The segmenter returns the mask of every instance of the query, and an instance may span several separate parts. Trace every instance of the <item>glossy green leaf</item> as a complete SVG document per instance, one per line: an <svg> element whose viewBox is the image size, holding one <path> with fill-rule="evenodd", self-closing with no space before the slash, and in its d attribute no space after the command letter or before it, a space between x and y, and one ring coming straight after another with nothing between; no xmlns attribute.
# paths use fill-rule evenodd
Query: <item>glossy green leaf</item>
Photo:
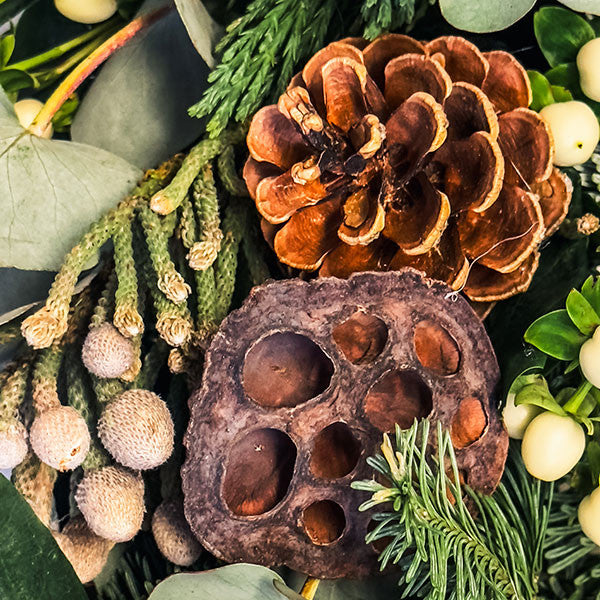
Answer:
<svg viewBox="0 0 600 600"><path fill-rule="evenodd" d="M0 25L10 20L35 2L40 0L3 0L0 4Z"/></svg>
<svg viewBox="0 0 600 600"><path fill-rule="evenodd" d="M28 504L5 477L0 475L0 540L0 598L8 600L87 600L87 594L70 564L59 549L50 532L37 518Z"/></svg>
<svg viewBox="0 0 600 600"><path fill-rule="evenodd" d="M588 443L586 449L586 453L587 459L592 475L593 481L598 481L600 478L600 444L596 441L592 441Z"/></svg>
<svg viewBox="0 0 600 600"><path fill-rule="evenodd" d="M537 319L526 331L524 337L525 341L531 344L543 352L557 359L571 361L578 356L580 347L587 338L575 327L566 310L556 310Z"/></svg>
<svg viewBox="0 0 600 600"><path fill-rule="evenodd" d="M582 294L598 314L600 314L600 278L595 278L591 275L584 283L582 286L581 291Z"/></svg>
<svg viewBox="0 0 600 600"><path fill-rule="evenodd" d="M580 363L578 358L574 359L569 363L565 369L564 374L568 374L572 372L578 368Z"/></svg>
<svg viewBox="0 0 600 600"><path fill-rule="evenodd" d="M443 16L454 27L467 31L478 33L484 33L503 30L515 23L528 13L534 5L536 0L506 0L502 2L490 0L440 0L440 8Z"/></svg>
<svg viewBox="0 0 600 600"><path fill-rule="evenodd" d="M26 133L19 124L11 103L0 89L0 173L0 202L3 218L0 222L0 266L32 270L58 270L66 254L77 242L92 222L118 203L133 187L143 173L122 159L98 148L70 142L41 139Z"/></svg>
<svg viewBox="0 0 600 600"><path fill-rule="evenodd" d="M600 15L600 2L597 0L558 0L562 4L575 11L596 15Z"/></svg>
<svg viewBox="0 0 600 600"><path fill-rule="evenodd" d="M527 71L532 90L532 101L529 107L533 110L539 112L542 108L555 102L550 83L542 73L532 70Z"/></svg>
<svg viewBox="0 0 600 600"><path fill-rule="evenodd" d="M600 120L600 102L593 101L584 95L581 89L579 81L579 74L577 66L574 62L569 62L557 66L547 71L545 75L552 84L562 86L571 91L574 98L584 102L591 108Z"/></svg>
<svg viewBox="0 0 600 600"><path fill-rule="evenodd" d="M285 598L295 598L293 590L287 587L281 577L276 573L265 567L249 564L235 564L212 570L195 573L183 573L170 576L158 585L150 595L149 600L285 600ZM276 580L280 590L285 590L285 595L274 586Z"/></svg>
<svg viewBox="0 0 600 600"><path fill-rule="evenodd" d="M515 397L515 406L527 404L537 406L543 409L554 413L561 416L566 416L566 413L561 406L555 399L549 391L544 380L544 383L532 383L521 388Z"/></svg>
<svg viewBox="0 0 600 600"><path fill-rule="evenodd" d="M175 4L192 42L205 63L212 69L214 65L213 49L222 35L223 31L221 27L213 20L201 1L197 0L193 2L186 0L175 0Z"/></svg>
<svg viewBox="0 0 600 600"><path fill-rule="evenodd" d="M565 102L573 100L573 95L571 91L562 86L551 85L551 91L555 102Z"/></svg>
<svg viewBox="0 0 600 600"><path fill-rule="evenodd" d="M204 91L209 69L195 49L177 12L171 11L159 21L138 35L128 44L108 60L84 97L73 121L71 135L73 140L105 149L142 168L152 168L195 141L204 131L203 122L188 115L187 109ZM144 4L143 12L164 4L164 0L153 0Z"/></svg>
<svg viewBox="0 0 600 600"><path fill-rule="evenodd" d="M11 57L14 50L15 44L15 36L12 34L5 34L0 40L0 68L2 68L7 64Z"/></svg>
<svg viewBox="0 0 600 600"><path fill-rule="evenodd" d="M34 88L35 81L29 74L21 70L8 68L0 71L0 85L8 95L17 92L22 89Z"/></svg>
<svg viewBox="0 0 600 600"><path fill-rule="evenodd" d="M591 335L600 324L600 318L588 300L578 291L573 288L567 297L566 302L566 309L572 321L582 334L587 336Z"/></svg>
<svg viewBox="0 0 600 600"><path fill-rule="evenodd" d="M534 27L535 35L541 50L551 66L554 67L560 64L574 61L580 48L587 42L595 37L594 31L590 24L582 17L566 9L558 7L542 7L534 16Z"/></svg>

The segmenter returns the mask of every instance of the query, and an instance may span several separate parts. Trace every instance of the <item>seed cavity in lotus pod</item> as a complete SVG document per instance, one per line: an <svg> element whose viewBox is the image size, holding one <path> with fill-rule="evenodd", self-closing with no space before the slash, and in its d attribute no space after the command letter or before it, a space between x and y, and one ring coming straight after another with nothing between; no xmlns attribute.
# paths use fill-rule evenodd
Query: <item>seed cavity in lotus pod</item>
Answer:
<svg viewBox="0 0 600 600"><path fill-rule="evenodd" d="M103 323L102 325L90 329L82 348L82 360L88 371L100 378L117 378L130 369L135 359L135 350L131 341L125 337L110 323Z"/></svg>
<svg viewBox="0 0 600 600"><path fill-rule="evenodd" d="M121 394L106 407L99 421L98 428L99 436L103 444L117 462L134 470L152 469L164 463L172 453L174 441L174 428L172 418L164 401L157 395L147 390L137 389L125 391Z"/></svg>
<svg viewBox="0 0 600 600"><path fill-rule="evenodd" d="M81 582L85 584L89 582L99 575L107 561L108 555L115 543L96 535L88 526L83 517L79 516L70 520L61 533L55 532L53 535L61 550L71 564Z"/></svg>
<svg viewBox="0 0 600 600"><path fill-rule="evenodd" d="M29 437L32 448L41 461L60 471L64 471L74 469L82 463L89 450L90 444L90 435L86 422L75 409L69 406L58 406L41 413L35 419L31 427Z"/></svg>
<svg viewBox="0 0 600 600"><path fill-rule="evenodd" d="M109 466L104 468L87 471L77 489L75 497L78 506L91 530L100 537L116 542L124 542L133 538L141 527L145 510L144 501L144 483L140 474L136 474L120 466Z"/></svg>
<svg viewBox="0 0 600 600"><path fill-rule="evenodd" d="M152 519L152 532L157 545L160 551L167 560L179 566L190 566L199 558L202 552L202 547L193 535L184 515L182 500L165 500L157 508Z"/></svg>
<svg viewBox="0 0 600 600"><path fill-rule="evenodd" d="M24 460L28 450L27 439L27 432L22 423L18 421L14 421L0 431L0 469L11 469L18 465Z"/></svg>

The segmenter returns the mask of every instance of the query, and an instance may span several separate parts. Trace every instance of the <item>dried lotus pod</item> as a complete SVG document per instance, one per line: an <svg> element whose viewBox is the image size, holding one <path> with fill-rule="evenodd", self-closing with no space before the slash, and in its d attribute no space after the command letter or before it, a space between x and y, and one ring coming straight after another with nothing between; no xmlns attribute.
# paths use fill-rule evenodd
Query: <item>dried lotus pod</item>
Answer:
<svg viewBox="0 0 600 600"><path fill-rule="evenodd" d="M357 512L364 497L350 488L350 481L373 476L365 458L378 452L383 432L393 431L395 423L407 429L418 417L441 421L451 432L461 476L470 487L491 494L502 476L509 442L497 409L496 394L499 372L492 346L480 321L464 298L453 299L447 285L427 279L412 268L399 272L354 274L350 279L322 278L307 282L292 280L271 283L254 289L242 307L229 315L218 331L207 354L202 385L190 398L191 418L185 438L187 458L182 471L186 518L202 545L218 557L230 562L257 562L267 565L282 564L319 578L361 577L378 571L377 553L363 541L369 526L369 514Z"/></svg>
<svg viewBox="0 0 600 600"><path fill-rule="evenodd" d="M527 289L537 265L537 250L544 237L555 231L566 214L571 195L571 182L552 166L553 142L548 126L538 114L528 109L531 92L528 76L516 59L504 51L482 52L462 37L445 36L425 44L404 35L386 34L369 43L352 39L335 42L316 53L292 82L277 104L261 108L252 119L247 140L250 155L243 176L264 222L263 229L281 262L296 268L341 277L358 271L415 268L464 292L472 301L489 302L504 299Z"/></svg>

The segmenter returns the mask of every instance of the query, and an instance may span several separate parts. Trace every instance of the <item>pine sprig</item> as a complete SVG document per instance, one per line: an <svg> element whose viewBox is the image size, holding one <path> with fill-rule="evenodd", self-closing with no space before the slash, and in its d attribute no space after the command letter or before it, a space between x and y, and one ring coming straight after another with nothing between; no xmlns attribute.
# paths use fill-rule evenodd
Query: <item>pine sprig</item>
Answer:
<svg viewBox="0 0 600 600"><path fill-rule="evenodd" d="M212 115L206 130L214 137L221 133L233 117L240 123L248 118L259 106L267 101L274 101L283 90L299 64L317 51L324 43L336 4L335 0L255 0L249 4L244 16L230 24L226 34L217 47L217 52L222 52L221 62L209 76L210 87L200 102L190 108L190 115L198 117Z"/></svg>
<svg viewBox="0 0 600 600"><path fill-rule="evenodd" d="M367 535L366 543L384 540L388 544L379 557L382 569L389 564L398 564L401 570L400 584L404 589L403 597L413 595L432 600L483 598L498 600L525 600L535 598L542 559L542 546L547 526L553 486L533 481L527 474L517 452L511 452L511 465L507 470L507 475L493 496L484 496L460 484L458 467L449 434L438 424L435 438L439 441L436 457L428 459L429 424L426 420L422 426L415 425L408 431L396 430L396 448L392 447L389 437L385 436L381 456L369 458L368 463L389 482L389 486L373 481L354 482L352 487L373 493L372 498L360 507L361 512L382 504L392 504L392 511L373 514L373 520L379 524ZM448 471L437 466L450 464Z"/></svg>
<svg viewBox="0 0 600 600"><path fill-rule="evenodd" d="M418 17L423 14L429 5L434 4L436 0L364 0L361 9L361 15L365 24L364 33L364 37L370 40L387 31L394 31L404 26L411 26Z"/></svg>

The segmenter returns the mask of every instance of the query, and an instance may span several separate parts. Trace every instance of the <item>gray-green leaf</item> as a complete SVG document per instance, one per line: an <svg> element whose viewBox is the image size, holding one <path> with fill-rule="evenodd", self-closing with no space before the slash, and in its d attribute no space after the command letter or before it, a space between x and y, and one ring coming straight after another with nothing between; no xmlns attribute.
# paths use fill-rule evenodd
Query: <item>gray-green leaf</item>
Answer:
<svg viewBox="0 0 600 600"><path fill-rule="evenodd" d="M574 61L580 48L587 42L595 38L594 30L584 18L566 9L558 7L544 7L535 13L534 20L534 27L535 35L541 50L551 66L554 67L560 64Z"/></svg>
<svg viewBox="0 0 600 600"><path fill-rule="evenodd" d="M236 564L198 573L183 573L170 576L158 585L150 595L149 600L284 600L293 596L294 592L286 586L282 578L276 573L265 567L249 564ZM285 595L276 589L274 581L278 582L278 587L286 591Z"/></svg>
<svg viewBox="0 0 600 600"><path fill-rule="evenodd" d="M560 360L570 361L578 357L580 347L588 338L580 332L572 322L566 310L562 309L548 313L539 318L530 325L524 336L525 341L533 345L543 352Z"/></svg>
<svg viewBox="0 0 600 600"><path fill-rule="evenodd" d="M587 13L589 14L600 15L600 2L597 0L559 0L562 4L575 11Z"/></svg>
<svg viewBox="0 0 600 600"><path fill-rule="evenodd" d="M46 600L87 600L87 594L67 559L63 555L48 529L41 523L27 503L6 478L0 474L0 540L0 598L14 600L31 600L35 598Z"/></svg>
<svg viewBox="0 0 600 600"><path fill-rule="evenodd" d="M442 14L447 21L456 28L477 33L484 33L503 30L515 23L528 13L534 5L537 0L505 0L501 2L494 0L440 0L440 6Z"/></svg>
<svg viewBox="0 0 600 600"><path fill-rule="evenodd" d="M204 130L204 123L188 115L187 108L201 96L205 88L209 69L194 47L177 12L173 10L159 21L141 33L109 59L84 97L73 121L70 134L74 140L103 148L120 156L144 169L156 166L197 139ZM164 4L164 0L151 0L142 7L143 12Z"/></svg>
<svg viewBox="0 0 600 600"><path fill-rule="evenodd" d="M196 49L206 64L212 69L214 65L213 49L222 35L223 31L221 27L214 21L200 0L175 0L175 4L188 33Z"/></svg>
<svg viewBox="0 0 600 600"><path fill-rule="evenodd" d="M91 223L107 210L117 204L132 188L142 173L124 160L103 150L82 144L38 138L25 132L18 122L12 106L5 93L0 89L0 201L2 216L0 223L0 266L32 270L58 270L66 254L79 239Z"/></svg>

